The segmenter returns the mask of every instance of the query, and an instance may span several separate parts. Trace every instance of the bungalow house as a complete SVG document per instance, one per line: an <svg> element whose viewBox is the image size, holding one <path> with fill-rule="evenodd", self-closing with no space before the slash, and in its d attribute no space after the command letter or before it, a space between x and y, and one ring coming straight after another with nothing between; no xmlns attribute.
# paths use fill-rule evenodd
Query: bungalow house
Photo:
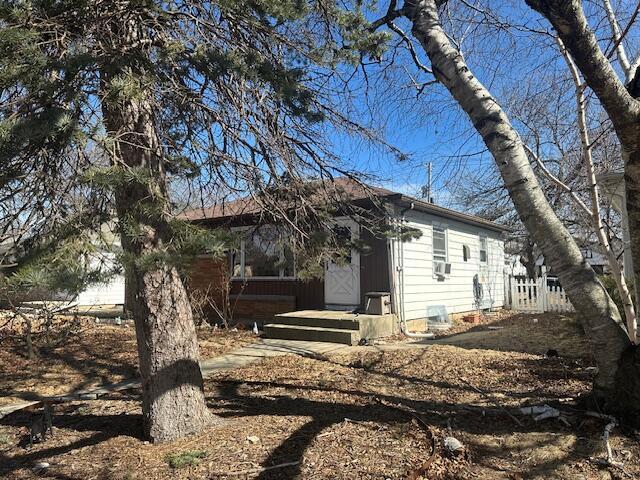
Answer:
<svg viewBox="0 0 640 480"><path fill-rule="evenodd" d="M386 205L384 221L391 225L401 225L417 229L421 234L420 238L407 241L374 235L348 216L336 216L335 221L342 231L368 245L370 250L365 254L353 249L346 264L327 264L322 279L304 281L296 277L296 259L282 243L270 241L278 235L278 229L271 225L259 225L260 208L248 198L185 213L188 219L201 225L216 228L225 227L242 233L240 248L223 260L202 256L197 259L190 274L190 288L219 293L221 282L229 282L230 303L235 305L234 318L250 320L269 325L275 323L285 329L283 323L300 330L317 327L322 324L301 318L311 316L345 320L354 317L332 312L355 312L356 317L363 318L367 295L372 292L388 293L393 322L402 317L413 328L424 331L427 318L439 312L454 314L476 310L501 308L504 304L503 278L504 256L503 226L478 217L448 209L428 202L382 188L372 187L365 189L344 178L336 180L352 202L365 209L381 202Z"/></svg>
<svg viewBox="0 0 640 480"><path fill-rule="evenodd" d="M334 220L341 232L368 245L367 253L353 249L348 262L327 264L322 279L303 280L297 277L295 256L279 238L278 227L261 223L261 211L256 202L245 198L201 209L193 209L183 215L190 221L213 228L228 228L241 234L240 248L222 259L202 255L195 260L188 275L188 288L206 294L208 305L216 305L218 312L228 304L233 311L233 321L255 321L272 336L313 339L334 339L319 330L322 325L360 329L358 334L338 332L340 340L351 344L361 336L376 336L381 332L376 326L383 318L386 322L383 332L396 332L399 318L406 321L410 330L425 330L429 317L500 308L505 305L504 276L505 260L503 235L505 227L482 218L459 212L399 193L376 187L364 188L341 177L334 181L349 202L383 217L378 220L393 226L409 227L422 233L419 238L408 241L380 235L375 235L348 216L336 216ZM106 284L96 285L81 293L76 300L82 306L123 305L127 296L123 276L117 275ZM386 315L366 316L367 297L373 292L375 298L388 299L381 308ZM365 321L373 321L373 333L365 333L362 326Z"/></svg>

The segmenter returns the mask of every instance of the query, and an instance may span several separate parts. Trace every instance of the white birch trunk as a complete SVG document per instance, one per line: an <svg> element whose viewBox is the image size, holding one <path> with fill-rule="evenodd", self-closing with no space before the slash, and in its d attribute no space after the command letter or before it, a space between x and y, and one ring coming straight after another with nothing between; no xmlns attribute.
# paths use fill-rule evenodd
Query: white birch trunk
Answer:
<svg viewBox="0 0 640 480"><path fill-rule="evenodd" d="M623 305L628 335L631 342L636 344L637 334L637 320L632 298L616 255L608 239L600 213L599 191L592 154L592 146L586 120L586 99L584 93L586 86L581 80L577 67L566 50L562 41L558 38L557 40L562 54L571 73L575 90L578 130L580 135L584 163L586 168L592 207L589 213L600 244L606 254L611 273L615 281Z"/></svg>

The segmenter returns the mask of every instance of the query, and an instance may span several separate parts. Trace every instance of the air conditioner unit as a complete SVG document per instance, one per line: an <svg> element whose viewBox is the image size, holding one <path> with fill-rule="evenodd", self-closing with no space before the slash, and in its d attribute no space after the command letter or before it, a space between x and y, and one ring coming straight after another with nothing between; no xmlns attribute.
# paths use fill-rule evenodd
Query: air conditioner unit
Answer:
<svg viewBox="0 0 640 480"><path fill-rule="evenodd" d="M440 277L443 277L451 273L451 264L449 263L444 262L440 261L436 261L435 263L434 261L434 274Z"/></svg>

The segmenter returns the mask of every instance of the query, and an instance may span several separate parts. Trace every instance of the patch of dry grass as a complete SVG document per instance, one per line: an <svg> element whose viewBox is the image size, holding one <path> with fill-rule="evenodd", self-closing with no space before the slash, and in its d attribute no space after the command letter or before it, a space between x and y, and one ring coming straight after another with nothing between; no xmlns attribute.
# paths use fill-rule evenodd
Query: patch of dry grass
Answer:
<svg viewBox="0 0 640 480"><path fill-rule="evenodd" d="M42 350L41 355L35 360L28 360L25 355L24 337L14 331L4 331L0 336L0 405L6 405L24 399L65 394L73 390L85 389L136 377L138 365L135 332L133 327L126 325L120 326L96 324L92 321L83 321L78 326L77 330L69 335L60 345L50 350L45 350L42 335L35 337L36 343ZM221 355L255 340L255 336L245 331L234 332L207 328L198 328L201 358L209 358Z"/></svg>
<svg viewBox="0 0 640 480"><path fill-rule="evenodd" d="M438 342L445 343L465 348L488 349L492 350L521 352L541 355L551 349L555 350L563 357L590 361L591 357L589 344L575 314L565 314L543 313L537 314L503 313L492 317L487 317L483 323L477 325L461 322L457 323L451 332L439 335Z"/></svg>
<svg viewBox="0 0 640 480"><path fill-rule="evenodd" d="M16 445L24 435L29 418L27 412L17 413L4 420L0 432L11 440L0 456L0 473L11 479L32 478L31 466L37 461L47 461L52 465L47 474L50 478L79 479L137 479L152 480L209 478L214 479L250 478L255 479L403 479L415 474L428 458L435 438L436 455L421 479L551 479L590 480L619 477L620 471L602 469L589 459L603 454L600 438L603 426L601 421L574 416L571 428L553 419L538 423L522 416L520 425L494 407L495 403L509 407L546 403L558 404L559 400L588 392L592 378L584 363L574 359L548 358L528 353L464 348L448 345L381 351L370 348L354 349L345 354L317 360L292 356L273 357L241 369L218 373L204 382L211 409L228 422L191 437L155 447L142 441L140 411L137 399L118 394L107 399L56 407L56 437L27 451ZM611 442L617 457L632 456L624 463L627 478L640 478L640 447L616 428ZM174 470L166 463L169 456L192 451L203 452L197 462ZM449 434L463 442L468 453L455 459L445 453L441 441ZM407 407L420 413L429 426L429 433L404 411ZM285 464L290 466L262 469Z"/></svg>

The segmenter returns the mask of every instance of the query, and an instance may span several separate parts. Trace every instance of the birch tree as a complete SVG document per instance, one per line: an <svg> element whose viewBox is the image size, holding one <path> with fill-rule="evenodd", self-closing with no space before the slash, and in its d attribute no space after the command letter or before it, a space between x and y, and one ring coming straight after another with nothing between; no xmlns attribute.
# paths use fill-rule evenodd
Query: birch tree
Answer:
<svg viewBox="0 0 640 480"><path fill-rule="evenodd" d="M627 285L626 279L619 262L607 235L601 214L600 191L596 175L592 152L594 145L591 140L586 118L587 114L585 91L587 86L582 80L573 60L566 50L562 41L558 38L557 43L570 71L575 90L575 94L577 118L577 126L579 133L583 160L586 172L591 200L591 209L577 198L573 197L579 209L590 218L600 245L605 254L622 302L625 316L627 333L631 342L635 343L637 339L637 325L636 314L630 291ZM567 186L551 175L552 180L565 187ZM540 163L539 157L535 158Z"/></svg>
<svg viewBox="0 0 640 480"><path fill-rule="evenodd" d="M438 9L446 7L447 1L425 0L408 0L399 9L393 1L385 16L371 24L373 29L385 26L397 33L396 19L403 17L409 20L412 33L430 60L430 70L437 81L445 87L466 114L493 157L508 192L521 220L551 266L558 276L569 297L578 310L578 316L592 344L592 351L598 367L598 373L595 379L594 393L612 408L621 403L623 383L637 385L640 379L637 371L633 378L621 379L618 373L620 363L631 344L617 308L588 264L584 262L579 247L550 205L530 164L528 153L520 136L498 101L473 73L459 50L443 27ZM572 49L562 37L570 53Z"/></svg>

